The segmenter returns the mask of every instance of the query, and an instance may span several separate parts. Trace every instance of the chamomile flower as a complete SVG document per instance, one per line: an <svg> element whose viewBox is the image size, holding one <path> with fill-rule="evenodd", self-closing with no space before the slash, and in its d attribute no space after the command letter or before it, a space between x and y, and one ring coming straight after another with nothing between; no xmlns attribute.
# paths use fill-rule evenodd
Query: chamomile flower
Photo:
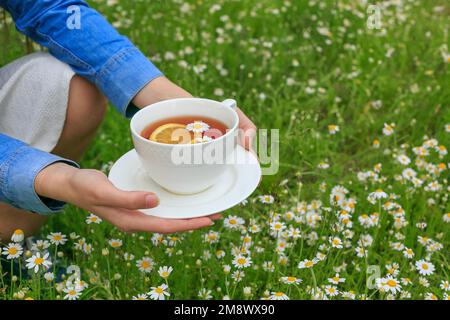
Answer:
<svg viewBox="0 0 450 320"><path fill-rule="evenodd" d="M435 270L435 266L430 262L422 259L423 260L416 261L415 266L420 275L429 275L433 274Z"/></svg>
<svg viewBox="0 0 450 320"><path fill-rule="evenodd" d="M338 237L333 237L329 239L329 241L332 247L335 248L339 249L343 248L342 240Z"/></svg>
<svg viewBox="0 0 450 320"><path fill-rule="evenodd" d="M173 269L171 266L163 266L159 268L158 273L163 279L167 279L170 275L172 273Z"/></svg>
<svg viewBox="0 0 450 320"><path fill-rule="evenodd" d="M388 293L392 293L394 294L401 291L401 286L399 281L395 278L391 276L388 276L384 278L379 278L375 281L379 289L384 292Z"/></svg>
<svg viewBox="0 0 450 320"><path fill-rule="evenodd" d="M226 228L233 229L237 229L246 222L242 218L235 216L230 216L226 218L225 218L223 223Z"/></svg>
<svg viewBox="0 0 450 320"><path fill-rule="evenodd" d="M149 299L148 295L144 293L145 294L137 294L137 295L132 297L132 300L147 300Z"/></svg>
<svg viewBox="0 0 450 320"><path fill-rule="evenodd" d="M82 251L87 254L91 254L94 250L94 248L91 244L87 243L84 243L82 246Z"/></svg>
<svg viewBox="0 0 450 320"><path fill-rule="evenodd" d="M275 221L270 223L270 227L271 231L278 233L283 231L286 227L286 225L282 222L278 221Z"/></svg>
<svg viewBox="0 0 450 320"><path fill-rule="evenodd" d="M119 239L110 239L108 242L111 247L115 249L119 248L123 245L123 241Z"/></svg>
<svg viewBox="0 0 450 320"><path fill-rule="evenodd" d="M24 232L20 229L16 229L13 233L11 237L11 241L16 242L22 242L24 239Z"/></svg>
<svg viewBox="0 0 450 320"><path fill-rule="evenodd" d="M338 285L340 283L344 283L346 279L341 277L340 277L339 273L336 273L334 277L328 278L328 281L333 284L336 285Z"/></svg>
<svg viewBox="0 0 450 320"><path fill-rule="evenodd" d="M358 247L356 248L355 249L355 250L357 257L362 258L366 256L368 255L366 254L368 254L366 249L362 247Z"/></svg>
<svg viewBox="0 0 450 320"><path fill-rule="evenodd" d="M60 232L51 232L47 237L47 238L52 244L57 245L64 245L67 241L66 235L65 235Z"/></svg>
<svg viewBox="0 0 450 320"><path fill-rule="evenodd" d="M36 274L40 269L45 270L49 268L52 264L52 263L49 259L49 253L45 253L42 257L40 252L37 252L37 253L33 255L28 259L25 261L27 262L26 267L29 269L33 269Z"/></svg>
<svg viewBox="0 0 450 320"><path fill-rule="evenodd" d="M443 221L447 223L450 223L450 212L447 213L443 215Z"/></svg>
<svg viewBox="0 0 450 320"><path fill-rule="evenodd" d="M440 284L440 288L443 290L448 291L450 291L450 282L447 280L442 280Z"/></svg>
<svg viewBox="0 0 450 320"><path fill-rule="evenodd" d="M433 293L425 293L424 298L424 300L438 300L438 297Z"/></svg>
<svg viewBox="0 0 450 320"><path fill-rule="evenodd" d="M86 218L85 222L88 224L100 224L102 221L103 220L99 217L93 214L91 214Z"/></svg>
<svg viewBox="0 0 450 320"><path fill-rule="evenodd" d="M67 294L64 297L65 300L75 300L79 299L79 298L81 294L81 290L77 289L76 287L72 286L73 287L68 287L63 289L63 292Z"/></svg>
<svg viewBox="0 0 450 320"><path fill-rule="evenodd" d="M387 198L387 194L381 189L377 189L377 190L373 192L368 196L373 198L376 199L383 199Z"/></svg>
<svg viewBox="0 0 450 320"><path fill-rule="evenodd" d="M148 257L143 257L143 258L137 261L136 264L136 265L141 272L148 273L152 271L155 265L154 261L152 258Z"/></svg>
<svg viewBox="0 0 450 320"><path fill-rule="evenodd" d="M334 124L330 124L329 126L328 124L328 130L329 134L333 135L340 131L340 130L339 126Z"/></svg>
<svg viewBox="0 0 450 320"><path fill-rule="evenodd" d="M44 275L44 279L48 282L52 282L53 281L55 277L54 273L50 272L46 272Z"/></svg>
<svg viewBox="0 0 450 320"><path fill-rule="evenodd" d="M240 270L237 270L233 272L231 276L232 278L235 282L239 282L242 281L242 280L245 276L245 272Z"/></svg>
<svg viewBox="0 0 450 320"><path fill-rule="evenodd" d="M211 296L212 291L205 288L201 288L198 293L198 297L204 300L209 300L213 298L212 294Z"/></svg>
<svg viewBox="0 0 450 320"><path fill-rule="evenodd" d="M372 143L372 147L376 149L378 149L380 146L380 141L378 139L374 139Z"/></svg>
<svg viewBox="0 0 450 320"><path fill-rule="evenodd" d="M281 292L271 292L271 294L269 298L271 300L289 300L289 298L285 293Z"/></svg>
<svg viewBox="0 0 450 320"><path fill-rule="evenodd" d="M151 287L151 291L148 294L149 297L153 300L165 300L167 296L168 298L170 295L170 293L168 291L168 287L166 284L162 284L162 285L155 287Z"/></svg>
<svg viewBox="0 0 450 320"><path fill-rule="evenodd" d="M408 248L405 247L403 251L403 254L406 258L411 259L413 258L415 254L414 253L412 249Z"/></svg>
<svg viewBox="0 0 450 320"><path fill-rule="evenodd" d="M292 276L285 276L280 278L280 281L285 284L300 284L302 281L302 279Z"/></svg>
<svg viewBox="0 0 450 320"><path fill-rule="evenodd" d="M31 250L34 251L44 251L50 247L50 242L46 240L37 240L36 242L32 244L32 246Z"/></svg>
<svg viewBox="0 0 450 320"><path fill-rule="evenodd" d="M213 231L209 231L208 233L204 234L204 241L208 243L213 244L219 242L220 236L219 232Z"/></svg>
<svg viewBox="0 0 450 320"><path fill-rule="evenodd" d="M258 196L258 198L261 203L268 204L272 204L274 201L274 197L271 195L261 195L263 196Z"/></svg>
<svg viewBox="0 0 450 320"><path fill-rule="evenodd" d="M188 123L190 124L186 125L186 129L195 133L202 133L208 131L210 127L209 125L201 121L195 121L192 123Z"/></svg>
<svg viewBox="0 0 450 320"><path fill-rule="evenodd" d="M327 285L324 288L324 290L325 294L331 297L337 296L339 293L338 289L335 287L337 286Z"/></svg>
<svg viewBox="0 0 450 320"><path fill-rule="evenodd" d="M223 258L226 254L224 250L217 250L215 253L216 257L219 259Z"/></svg>
<svg viewBox="0 0 450 320"><path fill-rule="evenodd" d="M235 267L239 269L246 268L250 266L251 266L252 262L251 258L242 255L238 255L233 259L232 263Z"/></svg>
<svg viewBox="0 0 450 320"><path fill-rule="evenodd" d="M401 162L401 164L406 166L406 165L410 164L411 161L409 157L405 155L401 155L397 156L397 159L400 164Z"/></svg>
<svg viewBox="0 0 450 320"><path fill-rule="evenodd" d="M395 124L393 123L389 124L385 123L382 131L384 135L389 136L393 134L394 132Z"/></svg>
<svg viewBox="0 0 450 320"><path fill-rule="evenodd" d="M306 259L300 262L299 261L298 267L299 269L310 268L311 268L319 261L315 258L311 260Z"/></svg>
<svg viewBox="0 0 450 320"><path fill-rule="evenodd" d="M203 137L197 137L193 140L195 144L196 143L202 143L209 142L213 140L214 139L208 136L204 135Z"/></svg>
<svg viewBox="0 0 450 320"><path fill-rule="evenodd" d="M2 254L5 255L8 260L19 258L22 255L23 251L23 247L18 243L11 243L9 244L3 248L3 250Z"/></svg>

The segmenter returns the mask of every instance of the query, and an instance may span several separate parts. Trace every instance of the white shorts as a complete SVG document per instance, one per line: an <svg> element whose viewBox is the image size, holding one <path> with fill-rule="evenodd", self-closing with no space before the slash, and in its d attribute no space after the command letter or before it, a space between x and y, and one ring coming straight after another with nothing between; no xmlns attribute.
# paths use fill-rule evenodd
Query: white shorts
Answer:
<svg viewBox="0 0 450 320"><path fill-rule="evenodd" d="M60 138L65 122L68 104L70 83L74 73L69 66L61 62L49 54L40 52L26 56L0 68L0 132L24 142L34 147L47 152L52 151Z"/></svg>

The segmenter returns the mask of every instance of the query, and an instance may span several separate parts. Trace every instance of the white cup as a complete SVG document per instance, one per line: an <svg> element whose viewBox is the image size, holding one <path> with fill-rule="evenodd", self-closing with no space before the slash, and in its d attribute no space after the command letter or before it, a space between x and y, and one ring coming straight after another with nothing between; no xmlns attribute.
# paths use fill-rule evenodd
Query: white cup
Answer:
<svg viewBox="0 0 450 320"><path fill-rule="evenodd" d="M214 185L225 171L230 158L236 147L239 122L238 114L235 110L236 101L229 99L222 102L207 99L195 98L182 98L178 99L167 100L150 105L137 112L133 117L130 124L135 149L146 172L157 184L171 192L179 194L192 194L201 192ZM194 144L164 144L148 140L141 136L142 131L150 124L166 119L181 116L197 116L209 118L220 121L227 126L228 130L226 134L209 142Z"/></svg>

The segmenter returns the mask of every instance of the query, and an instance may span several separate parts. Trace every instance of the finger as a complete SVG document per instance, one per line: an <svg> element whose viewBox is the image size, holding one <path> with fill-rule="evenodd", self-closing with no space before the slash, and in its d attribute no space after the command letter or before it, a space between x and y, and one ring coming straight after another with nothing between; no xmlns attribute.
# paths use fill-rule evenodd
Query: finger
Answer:
<svg viewBox="0 0 450 320"><path fill-rule="evenodd" d="M213 221L207 217L191 219L165 219L147 215L141 212L134 210L123 209L119 208L103 207L100 206L96 208L97 213L100 217L113 224L123 231L128 232L136 232L140 231L147 232L172 233L193 230L213 225Z"/></svg>
<svg viewBox="0 0 450 320"><path fill-rule="evenodd" d="M155 194L151 192L135 191L124 191L120 190L115 187L110 183L109 185L104 187L99 193L100 194L98 204L103 206L123 208L135 210L138 209L152 208L159 205L159 198Z"/></svg>
<svg viewBox="0 0 450 320"><path fill-rule="evenodd" d="M214 214L207 217L209 218L214 221L214 220L218 220L222 218L222 215L219 213L215 213L217 214Z"/></svg>
<svg viewBox="0 0 450 320"><path fill-rule="evenodd" d="M236 108L239 118L239 127L242 132L241 144L248 150L252 149L252 145L254 137L256 136L256 132L257 128L253 122L238 108Z"/></svg>
<svg viewBox="0 0 450 320"><path fill-rule="evenodd" d="M212 226L214 223L210 218L206 217L190 219L186 219L174 220L164 219L153 217L152 218L154 224L151 228L157 231L155 232L166 233L171 233L180 232L199 229L202 228Z"/></svg>

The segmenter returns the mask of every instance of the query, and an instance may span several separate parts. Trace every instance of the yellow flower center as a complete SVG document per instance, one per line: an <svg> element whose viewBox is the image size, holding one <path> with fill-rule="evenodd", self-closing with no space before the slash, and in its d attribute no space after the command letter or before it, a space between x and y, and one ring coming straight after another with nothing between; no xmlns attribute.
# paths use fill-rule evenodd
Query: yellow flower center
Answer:
<svg viewBox="0 0 450 320"><path fill-rule="evenodd" d="M141 263L141 267L145 269L150 267L150 263L147 261L142 261Z"/></svg>
<svg viewBox="0 0 450 320"><path fill-rule="evenodd" d="M24 234L22 230L20 229L18 229L14 231L14 235L23 235Z"/></svg>
<svg viewBox="0 0 450 320"><path fill-rule="evenodd" d="M159 294L163 294L164 292L164 291L161 287L157 287L155 290L155 292Z"/></svg>
<svg viewBox="0 0 450 320"><path fill-rule="evenodd" d="M429 270L427 269L429 268L427 264L423 263L425 264L422 264L422 268L425 270Z"/></svg>
<svg viewBox="0 0 450 320"><path fill-rule="evenodd" d="M246 263L246 259L244 258L239 258L238 260L237 258L237 263L240 265L244 265Z"/></svg>
<svg viewBox="0 0 450 320"><path fill-rule="evenodd" d="M285 294L281 292L277 292L276 291L275 296L280 297L284 295Z"/></svg>
<svg viewBox="0 0 450 320"><path fill-rule="evenodd" d="M392 280L388 280L387 283L387 285L390 287L395 287L397 286L397 282L396 281L391 279Z"/></svg>
<svg viewBox="0 0 450 320"><path fill-rule="evenodd" d="M8 252L10 255L14 255L17 254L18 251L16 247L10 247L9 249L8 247Z"/></svg>
<svg viewBox="0 0 450 320"><path fill-rule="evenodd" d="M167 271L163 271L161 274L163 278L164 276L164 278L169 276L169 273Z"/></svg>
<svg viewBox="0 0 450 320"><path fill-rule="evenodd" d="M287 281L289 282L293 282L296 281L296 277L287 277Z"/></svg>
<svg viewBox="0 0 450 320"><path fill-rule="evenodd" d="M334 280L332 281L339 282L340 278L335 276L336 277L331 278Z"/></svg>
<svg viewBox="0 0 450 320"><path fill-rule="evenodd" d="M76 291L75 290L71 290L67 293L72 296L76 295Z"/></svg>
<svg viewBox="0 0 450 320"><path fill-rule="evenodd" d="M40 257L34 259L36 260L34 261L36 265L42 265L44 261L44 259Z"/></svg>
<svg viewBox="0 0 450 320"><path fill-rule="evenodd" d="M340 243L341 242L337 239L334 239L333 242L334 245L339 245Z"/></svg>
<svg viewBox="0 0 450 320"><path fill-rule="evenodd" d="M229 222L232 226L233 225L237 223L235 219L230 219Z"/></svg>
<svg viewBox="0 0 450 320"><path fill-rule="evenodd" d="M307 261L305 264L306 267L312 267L313 266L313 262L311 261Z"/></svg>

